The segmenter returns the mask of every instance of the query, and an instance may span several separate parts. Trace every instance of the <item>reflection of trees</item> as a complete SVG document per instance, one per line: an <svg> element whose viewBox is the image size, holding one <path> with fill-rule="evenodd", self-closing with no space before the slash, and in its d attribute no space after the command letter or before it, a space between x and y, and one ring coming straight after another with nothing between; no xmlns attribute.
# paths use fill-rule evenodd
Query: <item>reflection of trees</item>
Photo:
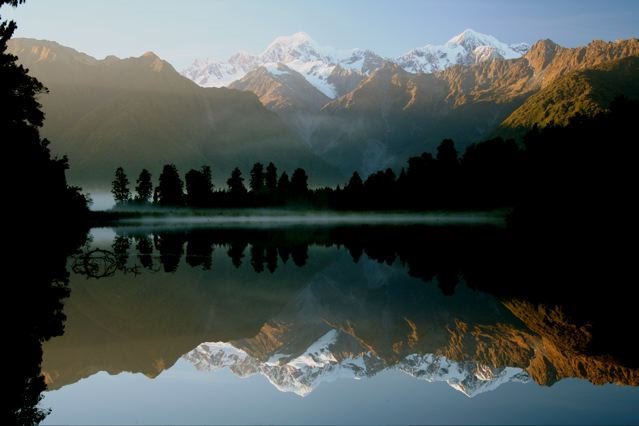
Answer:
<svg viewBox="0 0 639 426"><path fill-rule="evenodd" d="M255 272L259 273L264 271L265 255L265 250L263 246L254 243L251 247L250 252L251 260L251 264Z"/></svg>
<svg viewBox="0 0 639 426"><path fill-rule="evenodd" d="M130 242L128 237L120 235L117 235L114 239L112 246L112 250L115 256L116 268L121 270L126 268L128 262L129 254Z"/></svg>
<svg viewBox="0 0 639 426"><path fill-rule="evenodd" d="M251 269L257 273L266 272L275 273L280 266L287 264L290 259L295 266L304 267L309 259L309 246L334 246L347 252L356 264L362 256L387 265L402 264L411 276L431 281L437 276L437 283L446 294L452 294L459 278L473 272L467 268L479 264L472 259L479 258L478 253L492 253L500 246L502 237L493 238L505 233L491 228L464 229L446 228L431 228L423 226L405 227L380 226L376 227L342 227L319 229L196 229L185 231L161 231L153 234L129 232L115 237L112 246L112 250L96 249L76 257L73 266L74 272L96 278L111 276L117 271L138 274L145 270L153 271L157 261L164 272L176 272L182 265L210 270L215 246L226 247L222 252L226 254L236 268L241 267L247 259ZM186 251L184 264L181 259Z"/></svg>
<svg viewBox="0 0 639 426"><path fill-rule="evenodd" d="M57 233L41 229L33 234L37 235L39 258L35 268L33 256L24 256L34 249L33 243L35 239L24 238L11 244L12 250L18 255L9 254L9 264L13 270L19 272L15 282L4 286L4 300L11 306L10 315L11 326L6 328L5 340L10 344L12 350L5 351L5 361L7 368L4 377L5 388L2 419L2 424L39 424L50 411L38 407L42 392L46 390L45 378L41 375L42 351L42 344L51 338L62 334L66 318L63 311L65 298L69 297L67 263L67 257L86 240L86 234L80 231L75 234L63 232Z"/></svg>
<svg viewBox="0 0 639 426"><path fill-rule="evenodd" d="M277 248L277 250L281 260L284 265L288 262L290 256L290 252L289 247L281 246Z"/></svg>
<svg viewBox="0 0 639 426"><path fill-rule="evenodd" d="M155 241L155 245L160 254L160 261L164 268L164 272L175 272L179 265L183 252L183 248L185 240L185 236L181 233L162 232L157 234Z"/></svg>
<svg viewBox="0 0 639 426"><path fill-rule="evenodd" d="M210 270L212 265L213 241L195 238L189 238L186 253L186 262L192 267L197 267L201 266L203 270Z"/></svg>
<svg viewBox="0 0 639 426"><path fill-rule="evenodd" d="M509 230L492 227L432 227L416 226L353 226L318 228L279 228L275 229L233 228L195 229L179 232L158 232L153 235L154 246L147 234L137 235L133 232L116 238L113 244L114 252L96 250L76 259L72 270L96 278L112 275L115 271L138 272L158 262L166 272L174 272L180 267L211 268L214 246L224 247L218 253L225 254L236 268L244 267L257 273L275 273L290 261L297 267L304 267L313 253L309 248L314 246L335 247L345 252L357 263L363 256L379 263L404 268L409 275L427 282L434 282L446 296L453 294L460 282L508 300L518 298L544 304L561 304L569 316L593 322L593 330L600 330L591 345L603 348L617 347L619 353L627 352L625 337L615 327L621 320L633 323L622 314L634 311L627 305L632 298L616 297L627 292L621 268L605 269L612 261L590 246L576 247L564 244L555 247L545 246L539 241L532 244L514 239ZM601 277L600 282L606 282L607 290L591 291L577 285L590 277ZM131 250L136 250L140 266L122 266L132 259ZM186 245L186 262L181 261ZM128 241L136 241L135 248ZM585 263L592 269L586 270Z"/></svg>
<svg viewBox="0 0 639 426"><path fill-rule="evenodd" d="M74 257L72 267L72 271L77 274L81 274L91 278L103 278L111 276L117 271L119 263L115 253L113 252L101 249L95 249Z"/></svg>
<svg viewBox="0 0 639 426"><path fill-rule="evenodd" d="M560 349L567 363L577 359L580 354L611 354L617 359L624 358L625 365L631 365L633 354L620 332L620 319L628 319L614 310L616 305L626 306L627 301L614 301L619 297L601 289L596 298L570 280L570 274L575 274L575 267L566 272L561 266L571 265L564 256L546 256L554 251L548 248L542 251L515 242L507 230L489 227L435 227L417 226L395 227L376 226L372 227L354 227L275 229L197 229L180 232L159 232L154 235L155 247L139 241L150 240L147 234L128 233L128 239L139 243L130 245L128 256L130 261L143 255L149 257L164 270L174 271L180 268L205 268L212 263L213 252L217 256L215 261L230 263L242 269L237 275L243 277L244 284L251 275L254 283L279 283L277 275L271 279L258 278L254 273L278 273L278 268L287 269L282 277L300 276L297 267L310 264L306 271L316 271L327 257L312 247L335 247L340 266L349 256L353 262L367 260L362 267L349 269L354 274L336 282L339 290L331 300L332 286L317 286L314 290L324 306L334 306L337 312L351 312L355 300L366 302L365 307L360 309L364 319L371 312L383 312L393 302L397 308L397 323L404 332L406 312L410 307L412 319L425 317L433 308L433 286L437 285L444 294L451 295L462 282L483 292L458 291L456 295L436 303L455 304L472 293L477 304L463 302L460 312L466 314L483 305L484 292L495 294L528 327L552 342L551 350ZM362 275L362 271L376 272L378 268L370 268L370 259L396 269L402 268L410 275L434 285L423 285L413 280L405 280L406 286L372 288L353 283L365 283L369 278ZM216 296L211 298L226 306L230 297L241 306L248 293L238 298L241 284L228 289L227 299ZM376 321L368 320L360 324L372 324L371 333L375 333ZM544 306L562 315L547 315ZM481 339L501 336L487 332ZM182 262L184 247L187 255ZM261 302L250 306L254 310ZM353 295L351 301L344 294ZM459 339L460 344L471 344ZM241 321L238 317L229 322ZM488 343L481 348L491 348Z"/></svg>
<svg viewBox="0 0 639 426"><path fill-rule="evenodd" d="M73 267L74 272L97 278L109 276L118 271L137 273L159 261L164 271L173 273L180 267L211 268L214 247L219 245L235 267L247 267L257 273L274 273L290 260L298 267L304 267L312 254L308 248L314 246L332 246L345 251L357 263L363 256L383 264L401 266L412 276L427 282L435 282L444 294L451 295L460 281L505 299L518 298L546 304L557 303L567 307L566 312L576 318L596 319L594 327L609 330L606 334L600 332L592 345L608 348L614 346L621 352L626 351L623 337L615 328L622 312L633 312L632 307L620 308L611 313L611 307L622 306L633 298L618 298L616 292L624 295L624 279L621 269L605 269L611 259L600 253L600 265L592 247L550 246L542 247L539 241L532 244L515 240L508 230L493 227L363 226L322 228L234 229L230 228L196 229L178 232L158 232L153 235L154 246L147 234L138 235L133 232L117 237L113 243L114 251L96 250L76 258ZM599 276L607 285L607 291L588 291L575 284L587 281L589 277ZM132 250L136 250L140 265L126 266ZM586 272L582 259L590 259L587 263L593 269ZM186 262L180 262L186 245ZM130 244L131 237L136 241L135 248ZM601 307L606 299L609 306Z"/></svg>
<svg viewBox="0 0 639 426"><path fill-rule="evenodd" d="M240 243L236 242L231 244L227 252L228 255L231 259L233 264L236 268L240 267L242 263L242 259L244 256L244 252L248 244L249 243L243 242Z"/></svg>
<svg viewBox="0 0 639 426"><path fill-rule="evenodd" d="M138 252L138 259L143 267L152 271L153 267L153 243L151 239L146 235L140 235L135 237L136 243L136 248Z"/></svg>
<svg viewBox="0 0 639 426"><path fill-rule="evenodd" d="M277 248L273 246L266 248L266 267L272 274L277 268Z"/></svg>
<svg viewBox="0 0 639 426"><path fill-rule="evenodd" d="M307 243L302 245L294 245L291 249L291 257L293 261L296 266L301 267L305 265L308 259L308 247Z"/></svg>

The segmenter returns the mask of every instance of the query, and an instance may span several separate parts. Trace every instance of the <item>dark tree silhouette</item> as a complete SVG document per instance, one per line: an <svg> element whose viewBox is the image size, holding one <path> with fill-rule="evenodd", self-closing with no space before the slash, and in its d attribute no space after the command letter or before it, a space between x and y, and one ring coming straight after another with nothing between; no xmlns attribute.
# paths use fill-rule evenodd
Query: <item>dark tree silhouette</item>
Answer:
<svg viewBox="0 0 639 426"><path fill-rule="evenodd" d="M280 197L285 198L286 198L290 190L290 182L288 174L285 172L283 172L278 180L277 186L277 190Z"/></svg>
<svg viewBox="0 0 639 426"><path fill-rule="evenodd" d="M9 184L7 198L14 205L20 206L20 220L33 219L30 215L35 215L40 223L44 222L77 226L79 219L84 219L88 212L88 199L80 193L79 188L68 186L65 175L68 165L67 157L53 158L49 149L49 141L40 137L39 130L43 124L44 116L37 96L47 93L47 89L36 79L28 75L28 70L17 63L17 57L7 53L7 44L17 27L14 21L0 21L0 130L5 158L10 159L9 168L16 167L14 178L19 180L14 186ZM2 0L0 6L7 5L16 6L24 2ZM46 215L41 214L41 206L47 206Z"/></svg>
<svg viewBox="0 0 639 426"><path fill-rule="evenodd" d="M149 171L144 168L140 173L137 179L136 191L137 193L136 201L143 203L148 203L153 195L153 190L152 177Z"/></svg>
<svg viewBox="0 0 639 426"><path fill-rule="evenodd" d="M265 180L265 185L266 189L271 195L276 193L277 189L277 168L273 162L269 162L269 163L266 169Z"/></svg>
<svg viewBox="0 0 639 426"><path fill-rule="evenodd" d="M112 192L115 201L117 205L123 205L127 203L131 198L131 193L129 187L129 181L122 167L118 167L115 172L115 178L112 183Z"/></svg>
<svg viewBox="0 0 639 426"><path fill-rule="evenodd" d="M168 164L164 166L159 178L158 193L158 203L163 206L182 206L184 203L184 196L183 191L184 185L182 180L175 165L171 164Z"/></svg>
<svg viewBox="0 0 639 426"><path fill-rule="evenodd" d="M239 197L247 193L246 187L244 185L244 179L242 173L240 169L236 167L231 173L231 177L227 180L227 184L229 191L232 196Z"/></svg>
<svg viewBox="0 0 639 426"><path fill-rule="evenodd" d="M359 173L356 170L352 175L348 183L344 188L344 191L350 194L361 194L364 188L362 179Z"/></svg>
<svg viewBox="0 0 639 426"><path fill-rule="evenodd" d="M290 183L290 192L292 196L297 197L305 196L308 192L308 177L304 169L298 167L293 173Z"/></svg>
<svg viewBox="0 0 639 426"><path fill-rule="evenodd" d="M458 153L452 139L444 139L438 147L433 178L435 181L431 188L431 194L432 204L436 207L456 207L462 203L460 196L461 192L460 184L461 180Z"/></svg>
<svg viewBox="0 0 639 426"><path fill-rule="evenodd" d="M437 154L436 159L440 164L446 168L450 168L455 167L459 164L458 159L458 153L453 140L451 139L444 139L440 144L437 149Z"/></svg>
<svg viewBox="0 0 639 426"><path fill-rule="evenodd" d="M53 158L47 140L40 137L39 131L45 118L37 97L48 92L39 81L28 75L28 70L17 63L17 57L7 53L7 44L17 27L15 22L3 20L0 16L0 138L3 148L5 192L4 201L14 207L9 209L9 221L16 226L18 241L13 241L14 233L10 231L7 243L18 256L8 255L4 262L20 273L20 282L15 285L6 285L3 296L14 308L8 316L14 324L8 328L5 340L15 349L5 354L5 365L9 365L3 382L6 390L2 406L2 425L37 425L43 421L50 410L38 406L47 387L41 371L42 355L42 343L62 333L64 326L63 299L69 295L66 257L75 249L72 235L83 231L82 227L88 218L88 199L76 188L68 186L65 173L69 165L66 157ZM35 268L32 257L23 254L33 251L36 240L42 256ZM18 6L23 0L0 0L0 8L6 5Z"/></svg>
<svg viewBox="0 0 639 426"><path fill-rule="evenodd" d="M187 202L189 206L196 207L206 207L211 204L213 193L213 186L211 180L211 174L210 167L206 166L202 166L201 171L194 170L192 169L185 175L187 195Z"/></svg>
<svg viewBox="0 0 639 426"><path fill-rule="evenodd" d="M523 153L513 139L505 140L497 138L470 145L466 150L461 160L462 176L464 187L462 191L462 196L469 205L478 207L511 206L515 203L517 194L521 188L521 184L523 168Z"/></svg>
<svg viewBox="0 0 639 426"><path fill-rule="evenodd" d="M249 185L252 192L256 194L259 194L263 192L264 188L265 181L264 168L261 163L257 162L253 166L250 173L250 178Z"/></svg>
<svg viewBox="0 0 639 426"><path fill-rule="evenodd" d="M392 194L396 181L395 173L389 168L385 171L379 171L369 176L364 183L364 188L367 194L368 198L372 200L376 198L383 203L388 201L388 197Z"/></svg>
<svg viewBox="0 0 639 426"><path fill-rule="evenodd" d="M408 167L406 174L405 184L401 192L407 207L420 209L429 207L429 204L432 205L432 188L434 184L435 160L431 153L422 153L421 155L409 158L408 163Z"/></svg>

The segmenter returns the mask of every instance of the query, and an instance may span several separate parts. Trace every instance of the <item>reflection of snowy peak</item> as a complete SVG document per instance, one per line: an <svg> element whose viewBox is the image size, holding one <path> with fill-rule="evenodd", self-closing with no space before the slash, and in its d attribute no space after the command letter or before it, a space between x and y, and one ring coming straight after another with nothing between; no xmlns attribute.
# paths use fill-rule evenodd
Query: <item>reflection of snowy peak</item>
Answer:
<svg viewBox="0 0 639 426"><path fill-rule="evenodd" d="M414 49L397 58L395 62L407 71L412 73L423 72L429 73L442 70L454 65L470 65L494 59L512 59L520 57L527 52L530 46L526 43L521 43L509 45L498 40L494 37L468 29L451 39L443 45L427 45L423 47Z"/></svg>
<svg viewBox="0 0 639 426"><path fill-rule="evenodd" d="M395 368L416 378L432 382L444 382L470 397L495 389L506 382L528 382L528 375L524 370L516 368L494 368L471 362L454 362L445 357L431 354L421 355L416 354L408 356L391 366L374 354L363 350L355 352L340 351L341 340L350 340L352 337L343 332L333 329L322 336L301 354L291 355L275 353L267 361L261 361L229 343L203 343L183 357L194 364L197 369L211 371L223 368L228 368L239 377L246 377L256 374L262 374L281 392L292 392L302 396L308 395L323 382L329 382L341 378L359 379L372 376L388 368Z"/></svg>
<svg viewBox="0 0 639 426"><path fill-rule="evenodd" d="M359 81L380 67L387 60L369 50L359 49L336 49L317 45L307 33L299 32L290 36L278 37L259 55L240 53L234 55L226 62L219 62L211 60L197 60L182 73L197 84L208 87L222 87L242 78L251 71L263 66L277 69L276 64L281 63L303 75L316 88L330 98L343 95L346 89L353 89L352 81ZM442 46L429 45L411 51L393 61L409 72L430 72L444 69L449 66L457 64L467 65L495 58L504 59L516 58L524 54L528 49L528 45L524 43L508 45L491 36L478 33L471 30L466 30ZM345 81L344 73L348 77ZM353 74L359 78L354 79Z"/></svg>
<svg viewBox="0 0 639 426"><path fill-rule="evenodd" d="M406 357L397 367L402 371L416 378L432 382L446 381L452 387L470 397L489 391L495 390L501 385L508 382L520 382L525 383L529 381L529 376L523 369L511 367L499 368L494 368L481 364L470 362L454 362L445 357L431 354L422 355L414 354Z"/></svg>
<svg viewBox="0 0 639 426"><path fill-rule="evenodd" d="M293 358L283 354L275 354L263 363L252 356L228 343L203 343L183 357L192 362L198 369L211 371L222 368L228 368L239 377L246 377L256 374L262 374L279 390L283 392L292 392L304 397L315 389L321 382L332 381L338 378L352 378L357 379L367 376L369 367L375 370L372 366L367 365L378 361L373 357L367 354L361 355L356 358L347 358L338 360L329 348L336 341L338 334L336 330L331 330L319 339L303 353Z"/></svg>

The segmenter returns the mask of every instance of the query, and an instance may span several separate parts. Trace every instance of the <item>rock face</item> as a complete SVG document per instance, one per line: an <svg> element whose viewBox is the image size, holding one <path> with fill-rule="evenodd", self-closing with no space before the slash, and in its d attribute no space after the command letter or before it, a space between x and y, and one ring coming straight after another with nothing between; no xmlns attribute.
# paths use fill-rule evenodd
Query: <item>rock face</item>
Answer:
<svg viewBox="0 0 639 426"><path fill-rule="evenodd" d="M401 168L408 156L434 150L443 138L453 138L460 148L495 134L518 137L533 125L564 124L578 113L593 114L606 109L613 98L621 93L636 97L637 73L630 58L639 57L639 41L635 39L610 42L595 41L584 47L564 48L549 40L543 40L532 45L506 45L492 37L469 30L455 37L443 46L425 46L393 60L362 59L362 67L350 68L335 59L321 59L320 49L306 40L298 50L277 49L278 54L268 56L286 61L326 61L337 65L322 74L321 84L330 84L332 88L327 97L339 96L316 109L324 101L298 79L292 90L279 90L278 76L269 76L262 72L251 72L231 86L256 93L264 104L282 116L287 125L317 154L347 174L356 169L365 174L388 167ZM296 62L302 76L322 91L305 72ZM610 65L624 59L623 65Z"/></svg>
<svg viewBox="0 0 639 426"><path fill-rule="evenodd" d="M596 41L584 47L571 49L561 47L547 40L536 43L524 57L508 60L494 60L468 66L457 65L432 74L412 74L393 64L384 65L364 80L351 92L325 106L322 110L324 120L301 135L310 135L309 144L316 152L343 169L354 167L365 173L387 167L401 167L408 155L415 155L427 150L432 152L443 138L453 138L460 148L489 136L503 121L505 127L525 127L535 123L544 124L545 109L531 117L528 113L534 107L526 106L511 119L509 117L532 96L544 93L531 102L544 104L559 90L566 92L566 105L584 96L589 97L591 104L582 110L591 113L607 108L612 97L623 93L634 94L638 74L632 60L639 56L639 40L632 39L608 43ZM552 122L563 123L577 112L558 107L552 118ZM602 96L589 96L589 92L608 93ZM621 60L627 60L617 65L613 63Z"/></svg>
<svg viewBox="0 0 639 426"><path fill-rule="evenodd" d="M170 64L149 52L137 58L118 59L114 56L99 60L53 42L24 39L14 39L9 42L9 50L39 79L49 88L50 93L41 97L46 117L43 135L51 140L53 153L68 155L71 163L70 182L92 188L108 188L116 167L123 166L128 173L135 175L144 167L157 174L164 163L175 163L182 172L208 164L212 164L214 177L219 182L225 180L233 167L240 166L246 172L255 161L274 161L282 171L302 166L319 181L335 179L335 171L311 153L302 141L293 136L278 116L264 108L254 94L236 90L201 88L176 72Z"/></svg>
<svg viewBox="0 0 639 426"><path fill-rule="evenodd" d="M520 43L509 45L498 40L493 36L482 34L471 29L467 29L440 46L434 45L427 45L423 47L414 49L396 58L395 62L408 72L415 73L431 73L437 71L441 71L454 65L471 65L498 59L511 59L518 58L525 54L530 47L527 43Z"/></svg>
<svg viewBox="0 0 639 426"><path fill-rule="evenodd" d="M230 84L229 88L255 93L263 105L272 110L283 113L290 112L315 112L320 110L325 104L329 102L330 98L310 84L303 75L280 63L271 67L262 66L249 72L241 79Z"/></svg>
<svg viewBox="0 0 639 426"><path fill-rule="evenodd" d="M218 62L211 60L198 60L182 72L188 78L205 87L219 87L228 86L235 81L246 78L250 72L258 68L277 69L277 64L282 64L302 74L310 84L332 99L345 94L354 89L359 82L389 61L395 63L410 73L439 71L454 65L469 65L497 59L510 59L522 56L529 47L526 43L508 45L491 36L468 29L451 39L442 46L428 45L413 50L394 59L385 59L371 50L359 49L336 49L319 45L306 33L296 33L290 36L278 37L259 55L240 53L234 55L226 62Z"/></svg>
<svg viewBox="0 0 639 426"><path fill-rule="evenodd" d="M382 58L370 50L354 49L335 49L318 45L307 33L299 32L290 36L278 37L260 55L253 55L242 53L234 55L226 62L218 62L211 60L203 60L197 61L183 71L184 75L198 84L207 87L223 87L246 77L252 71L261 67L272 70L277 74L278 64L282 64L300 74L313 86L329 98L334 98L345 93L345 89L351 87L348 83L354 76L360 79L374 71L383 62ZM348 76L342 76L342 70L349 70Z"/></svg>

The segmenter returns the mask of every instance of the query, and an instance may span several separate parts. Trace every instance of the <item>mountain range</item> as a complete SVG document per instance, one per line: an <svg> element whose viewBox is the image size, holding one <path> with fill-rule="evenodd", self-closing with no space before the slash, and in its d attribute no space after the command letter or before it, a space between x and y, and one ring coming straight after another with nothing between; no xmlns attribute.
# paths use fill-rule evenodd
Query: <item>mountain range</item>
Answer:
<svg viewBox="0 0 639 426"><path fill-rule="evenodd" d="M443 138L453 138L460 151L472 143L496 136L519 138L534 125L563 125L578 114L592 115L605 110L618 94L639 99L639 40L594 41L584 47L564 48L549 40L541 40L530 46L525 43L510 44L468 29L441 46L427 45L394 58L385 58L367 49L336 49L317 45L305 32L275 39L261 54L236 53L226 62L198 60L180 74L167 62L150 52L136 58L119 59L112 55L100 60L53 42L27 39L11 39L8 50L51 90L40 98L47 116L43 130L55 154L70 156L72 184L107 188L115 168L122 165L132 175L144 166L156 174L164 163L173 162L182 170L212 164L215 183L220 188L234 166L240 166L246 174L252 163L274 161L281 171L303 166L309 174L311 185L343 183L355 169L364 175L388 166L399 170L410 156L434 150Z"/></svg>
<svg viewBox="0 0 639 426"><path fill-rule="evenodd" d="M346 173L354 169L366 174L385 167L400 168L409 156L433 150L443 138L453 138L461 149L471 143L497 135L519 138L534 125L565 124L577 114L593 115L606 109L614 97L623 94L630 97L639 97L637 87L639 42L635 39L612 42L595 41L584 47L564 48L549 40L542 40L531 46L524 44L508 45L491 36L466 30L442 46L425 46L394 59L384 59L369 51L359 51L376 60L342 63L349 55L327 54L308 37L300 35L276 40L263 54L253 57L256 68L230 83L229 87L255 93L266 107L279 114L290 129L306 142L313 152ZM321 68L325 78L318 80L304 70ZM269 53L276 46L279 57ZM184 73L192 77L193 66ZM212 84L208 81L194 80L199 83ZM354 62L367 67L353 67ZM278 63L264 62L276 58Z"/></svg>
<svg viewBox="0 0 639 426"><path fill-rule="evenodd" d="M120 59L112 55L100 60L54 42L26 39L14 39L9 41L9 52L18 56L21 63L49 89L49 93L40 97L46 117L43 135L52 141L51 148L55 155L68 155L71 165L69 173L71 182L92 188L108 188L115 169L122 165L134 180L142 168L148 168L156 177L165 163L174 163L182 173L205 164L211 165L217 186L229 176L232 169L239 165L246 174L254 162L275 162L281 171L286 170L290 173L297 167L303 167L318 181L334 179L335 170L309 151L307 146L291 133L277 115L265 108L254 94L223 88L202 88L182 76L167 62L148 52L139 57Z"/></svg>
<svg viewBox="0 0 639 426"><path fill-rule="evenodd" d="M211 59L197 60L181 73L203 87L219 87L230 86L234 82L245 77L252 71L263 68L275 75L279 75L280 65L285 65L289 74L291 70L302 75L306 81L329 98L334 99L345 94L356 86L356 82L360 82L386 62L395 63L410 73L440 71L454 65L469 65L496 59L512 59L522 56L530 47L526 42L510 45L501 42L494 37L479 33L471 29L467 29L443 45L427 45L412 50L396 58L385 58L369 49L338 49L319 45L307 33L299 32L290 36L278 37L259 55L253 55L243 52L236 53L225 62L219 62Z"/></svg>

